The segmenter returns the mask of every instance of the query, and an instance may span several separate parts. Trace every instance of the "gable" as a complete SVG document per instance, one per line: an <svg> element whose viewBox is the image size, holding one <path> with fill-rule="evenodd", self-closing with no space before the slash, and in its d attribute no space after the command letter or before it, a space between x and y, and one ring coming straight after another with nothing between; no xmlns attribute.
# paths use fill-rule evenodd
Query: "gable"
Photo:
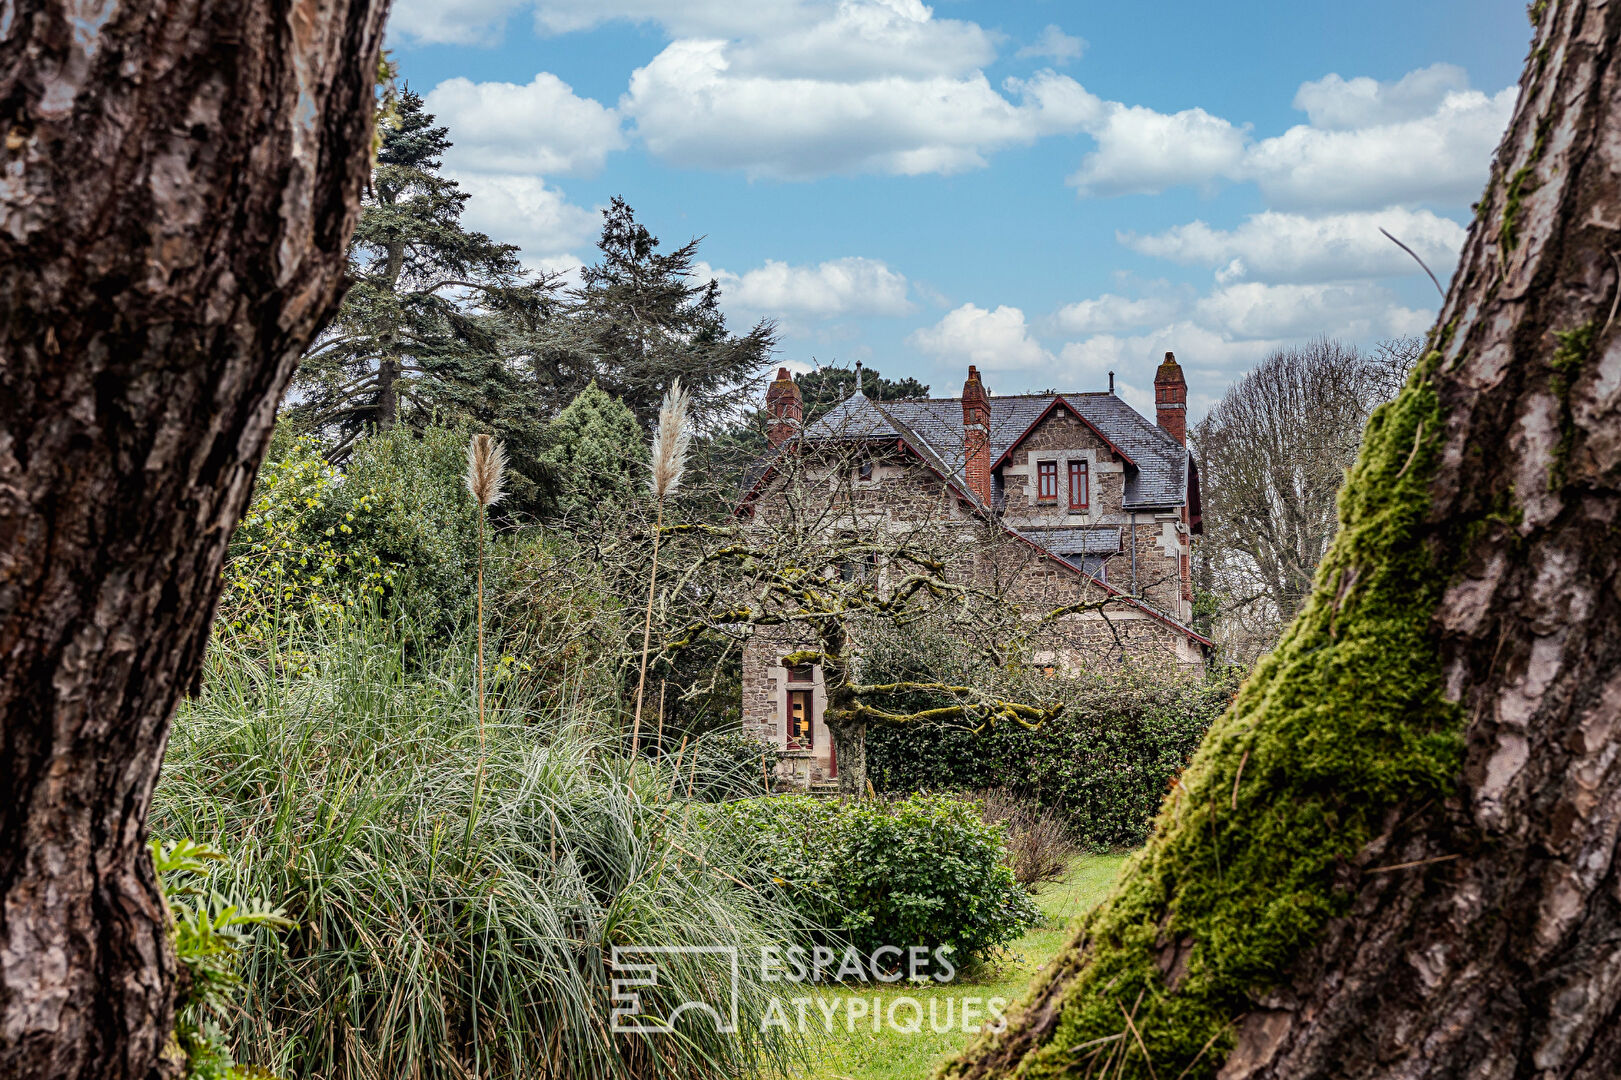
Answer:
<svg viewBox="0 0 1621 1080"><path fill-rule="evenodd" d="M1094 451L1100 460L1134 464L1108 439L1073 409L1061 398L1057 398L1026 431L1015 440L992 465L993 470L1008 464L1027 464L1032 455L1040 456L1043 451Z"/></svg>

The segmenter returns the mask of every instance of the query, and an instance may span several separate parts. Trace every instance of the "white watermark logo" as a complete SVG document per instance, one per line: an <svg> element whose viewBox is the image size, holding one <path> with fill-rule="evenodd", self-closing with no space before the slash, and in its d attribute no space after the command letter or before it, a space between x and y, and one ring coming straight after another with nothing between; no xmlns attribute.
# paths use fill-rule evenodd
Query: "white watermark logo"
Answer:
<svg viewBox="0 0 1621 1080"><path fill-rule="evenodd" d="M884 946L865 956L850 947L839 953L823 945L809 949L762 947L751 973L763 985L782 984L788 996L768 996L757 1024L762 1033L774 1027L806 1033L817 1027L830 1034L837 1026L852 1034L860 1027L878 1033L886 1028L902 1034L989 1031L997 1034L1006 1028L1007 998L974 996L956 997L846 993L795 994L791 991L831 983L847 989L856 984L880 984L874 990L904 981L914 987L950 983L957 975L948 948ZM672 1033L682 1019L711 1026L716 1033L735 1034L739 1031L742 966L736 946L614 946L611 955L611 1028L618 1034Z"/></svg>
<svg viewBox="0 0 1621 1080"><path fill-rule="evenodd" d="M611 980L612 1030L617 1033L650 1034L672 1031L683 1016L690 1013L708 1017L717 1033L734 1034L739 1030L740 964L736 946L688 946L613 946L610 961L616 976ZM660 987L660 972L676 962L698 966L710 977L699 980L716 993L712 999L682 997L664 1017L656 1014L644 1005L642 991L653 991ZM655 1000L663 995L649 994Z"/></svg>

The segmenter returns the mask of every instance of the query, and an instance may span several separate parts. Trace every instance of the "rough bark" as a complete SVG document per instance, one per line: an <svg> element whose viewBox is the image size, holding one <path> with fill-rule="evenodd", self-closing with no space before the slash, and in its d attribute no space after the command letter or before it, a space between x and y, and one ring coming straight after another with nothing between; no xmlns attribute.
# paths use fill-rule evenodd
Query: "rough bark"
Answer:
<svg viewBox="0 0 1621 1080"><path fill-rule="evenodd" d="M369 157L372 96L386 0L182 0L171 4L10 0L0 7L0 155L0 598L0 1076L138 1078L171 1069L173 963L143 827L174 707L198 673L226 547L271 431L276 404L300 353L335 307Z"/></svg>
<svg viewBox="0 0 1621 1080"><path fill-rule="evenodd" d="M1435 351L1391 410L1376 418L1341 506L1348 525L1307 609L1280 647L1286 659L1261 668L1204 748L1160 819L1159 834L1112 899L1044 978L1005 1036L985 1040L947 1071L956 1076L1081 1075L1111 1054L1122 1075L1204 1076L1235 1080L1322 1078L1614 1078L1621 1069L1621 634L1621 327L1615 323L1621 274L1621 4L1590 0L1532 4L1537 30L1519 101L1434 335ZM1265 735L1309 714L1290 686L1288 666L1318 664L1353 636L1359 594L1385 568L1357 560L1396 519L1382 494L1418 469L1430 470L1413 539L1383 548L1391 561L1420 549L1440 573L1432 596L1416 589L1424 661L1356 669L1355 691L1374 701L1391 693L1368 673L1434 679L1432 717L1388 716L1439 745L1452 713L1459 746L1440 781L1403 780L1412 794L1382 802L1356 788L1317 793L1276 772L1283 761ZM1273 880L1239 881L1299 910L1328 911L1288 960L1243 970L1207 963L1211 955L1240 956L1251 924L1220 927L1241 945L1219 940L1197 909L1228 903L1220 878L1244 866L1243 835L1290 808L1255 802L1257 790L1318 797L1330 836L1362 817L1378 823L1361 845L1329 861L1322 905L1298 903ZM1164 1019L1194 993L1210 1004L1209 1044ZM1197 832L1221 845L1212 864L1187 862ZM1086 1045L1082 1018L1115 1015L1113 1028ZM1108 962L1127 975L1107 985L1090 974ZM1418 420L1401 431L1413 450L1390 445L1400 417ZM1327 703L1342 714L1364 707L1354 696ZM1140 1047L1120 1016L1136 1008ZM1366 769L1398 772L1403 762L1381 758ZM1350 750L1379 759L1385 744Z"/></svg>

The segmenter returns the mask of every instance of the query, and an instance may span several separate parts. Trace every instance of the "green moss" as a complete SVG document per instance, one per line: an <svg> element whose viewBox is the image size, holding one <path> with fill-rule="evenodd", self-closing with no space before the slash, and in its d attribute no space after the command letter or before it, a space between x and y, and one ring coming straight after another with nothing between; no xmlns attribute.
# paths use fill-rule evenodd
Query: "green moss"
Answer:
<svg viewBox="0 0 1621 1080"><path fill-rule="evenodd" d="M1318 574L1314 595L1273 653L1257 668L1226 715L1216 723L1156 821L1156 834L1130 864L1109 903L1092 914L1082 932L1086 952L1073 954L1056 979L1072 971L1053 1034L1026 1058L1016 1075L1033 1079L1082 1075L1126 1038L1091 1044L1127 1030L1122 1010L1130 1010L1159 1076L1214 1077L1232 1041L1232 1021L1287 975L1294 960L1351 901L1357 878L1349 865L1397 805L1419 806L1450 792L1461 764L1463 716L1445 699L1431 617L1439 600L1466 529L1437 536L1425 522L1443 425L1432 379L1441 355L1432 351L1399 397L1373 414L1360 458L1340 498L1341 532ZM1132 1050L1123 1065L1126 1076L1150 1076L1142 1052ZM1186 968L1174 989L1166 973L1180 945Z"/></svg>
<svg viewBox="0 0 1621 1080"><path fill-rule="evenodd" d="M1561 488L1566 484L1569 457L1574 443L1576 428L1570 402L1570 391L1578 374L1591 355L1600 329L1596 322L1591 320L1571 330L1555 332L1557 347L1549 362L1554 374L1550 377L1550 387L1560 403L1561 438L1554 451L1552 462L1549 467L1549 482L1551 491Z"/></svg>
<svg viewBox="0 0 1621 1080"><path fill-rule="evenodd" d="M1533 27L1539 26L1542 18L1546 11L1548 6L1548 0L1534 0L1536 1L1528 6L1528 15L1530 22Z"/></svg>
<svg viewBox="0 0 1621 1080"><path fill-rule="evenodd" d="M1513 250L1518 244L1518 220L1524 198L1538 189L1541 185L1533 173L1544 152L1548 133L1551 126L1551 116L1545 116L1539 119L1535 139L1531 153L1526 163L1512 175L1506 188L1503 216L1499 232L1501 252L1505 254Z"/></svg>

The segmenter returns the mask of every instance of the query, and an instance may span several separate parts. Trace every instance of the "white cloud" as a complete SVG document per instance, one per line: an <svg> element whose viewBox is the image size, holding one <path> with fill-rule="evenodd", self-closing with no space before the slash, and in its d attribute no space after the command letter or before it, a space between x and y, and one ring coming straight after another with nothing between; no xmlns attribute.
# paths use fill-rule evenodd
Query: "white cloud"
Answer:
<svg viewBox="0 0 1621 1080"><path fill-rule="evenodd" d="M792 314L824 318L865 315L894 316L910 313L914 308L908 298L908 279L879 260L849 256L811 266L795 266L775 260L741 274L699 266L694 273L700 278L714 277L720 284L725 306L769 317Z"/></svg>
<svg viewBox="0 0 1621 1080"><path fill-rule="evenodd" d="M1252 216L1232 230L1220 230L1198 221L1155 234L1118 233L1119 241L1139 253L1220 270L1218 280L1224 282L1251 278L1266 281L1310 282L1420 274L1410 257L1379 232L1382 226L1416 251L1444 283L1451 272L1467 232L1455 222L1425 210L1394 209L1316 216L1268 211Z"/></svg>
<svg viewBox="0 0 1621 1080"><path fill-rule="evenodd" d="M1194 307L1194 318L1204 326L1237 338L1301 338L1324 333L1351 341L1418 333L1433 323L1434 313L1401 306L1387 289L1369 282L1269 285L1254 281L1223 287L1200 299Z"/></svg>
<svg viewBox="0 0 1621 1080"><path fill-rule="evenodd" d="M399 35L415 42L483 45L496 44L509 14L524 5L524 0L398 0L391 7L387 30L390 38Z"/></svg>
<svg viewBox="0 0 1621 1080"><path fill-rule="evenodd" d="M454 145L447 157L455 168L493 172L533 172L549 174L590 174L600 169L607 154L626 145L617 114L593 99L577 97L568 85L554 75L542 71L527 85L498 82L475 83L460 76L441 82L425 97L425 107L450 129Z"/></svg>
<svg viewBox="0 0 1621 1080"><path fill-rule="evenodd" d="M872 171L902 174L950 173L984 165L986 153L1005 146L1028 143L1045 134L1081 130L1098 112L1100 103L1070 78L1045 71L1026 81L1010 80L1004 85L1017 102L994 90L984 75L912 77L884 76L849 82L735 74L728 44L718 40L677 40L633 74L620 111L634 118L637 133L654 154L680 165L743 169L750 174L793 178Z"/></svg>
<svg viewBox="0 0 1621 1080"><path fill-rule="evenodd" d="M1107 103L1102 123L1087 126L1098 144L1068 181L1083 195L1154 193L1179 184L1207 186L1219 180L1256 183L1271 206L1287 208L1346 209L1430 202L1455 205L1468 202L1483 189L1493 151L1510 117L1517 91L1513 86L1493 95L1466 88L1463 72L1445 64L1415 71L1393 84L1333 75L1302 85L1294 101L1313 121L1256 142L1249 130L1196 108L1168 115L1144 107Z"/></svg>
<svg viewBox="0 0 1621 1080"><path fill-rule="evenodd" d="M1088 44L1083 38L1066 34L1057 24L1048 24L1034 41L1018 50L1016 55L1021 58L1039 57L1049 59L1058 64L1063 65L1081 56Z"/></svg>
<svg viewBox="0 0 1621 1080"><path fill-rule="evenodd" d="M1306 113L1313 127L1334 130L1346 130L1421 119L1438 109L1450 93L1469 90L1467 72L1454 65L1438 63L1429 67L1412 71L1396 82L1381 82L1365 76L1347 80L1336 74L1302 84L1293 102L1295 108Z"/></svg>
<svg viewBox="0 0 1621 1080"><path fill-rule="evenodd" d="M907 339L909 345L940 360L973 363L986 370L1032 369L1050 363L1052 355L1030 336L1023 312L1018 308L1004 305L990 311L971 303L966 303L946 314L935 326L916 329Z"/></svg>
<svg viewBox="0 0 1621 1080"><path fill-rule="evenodd" d="M596 233L599 218L593 212L569 203L561 191L547 186L538 176L460 173L456 177L462 188L471 195L462 218L467 227L490 234L494 239L519 245L530 262L558 269L573 259L565 253L589 246Z"/></svg>
<svg viewBox="0 0 1621 1080"><path fill-rule="evenodd" d="M1164 321L1174 316L1180 307L1177 301L1168 297L1129 298L1114 294L1105 295L1065 305L1054 315L1054 322L1061 331L1078 334L1109 332L1133 329Z"/></svg>
<svg viewBox="0 0 1621 1080"><path fill-rule="evenodd" d="M1207 183L1214 178L1235 175L1243 159L1248 131L1198 108L1165 115L1144 107L1108 103L1103 123L1089 129L1098 147L1067 180L1082 194L1156 193L1192 179Z"/></svg>
<svg viewBox="0 0 1621 1080"><path fill-rule="evenodd" d="M732 38L784 29L805 23L834 5L824 0L752 0L744 4L733 0L682 0L678 4L665 0L533 0L536 22L541 31L554 34L583 30L611 21L654 22L675 36L714 36Z"/></svg>
<svg viewBox="0 0 1621 1080"><path fill-rule="evenodd" d="M1491 97L1477 91L1449 93L1431 114L1417 119L1351 130L1321 130L1304 124L1256 145L1245 158L1244 175L1256 182L1271 204L1289 207L1360 207L1415 202L1466 203L1480 194L1488 175L1491 157L1511 115L1517 90L1511 87Z"/></svg>

